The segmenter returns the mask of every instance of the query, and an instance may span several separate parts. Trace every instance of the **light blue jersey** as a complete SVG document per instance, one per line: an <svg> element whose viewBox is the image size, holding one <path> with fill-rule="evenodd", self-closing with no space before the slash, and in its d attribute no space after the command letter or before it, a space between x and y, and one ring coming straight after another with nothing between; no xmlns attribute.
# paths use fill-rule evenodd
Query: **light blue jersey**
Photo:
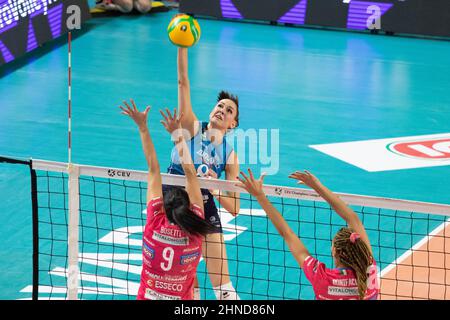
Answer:
<svg viewBox="0 0 450 320"><path fill-rule="evenodd" d="M201 127L193 138L186 143L190 149L190 151L196 170L201 164L205 164L216 173L219 179L224 170L229 156L233 150L233 147L226 141L225 136L222 143L218 145L214 145L210 140L206 138L207 123L202 121ZM180 163L180 159L175 145L171 153L171 162L168 169L168 173L184 175L184 172Z"/></svg>

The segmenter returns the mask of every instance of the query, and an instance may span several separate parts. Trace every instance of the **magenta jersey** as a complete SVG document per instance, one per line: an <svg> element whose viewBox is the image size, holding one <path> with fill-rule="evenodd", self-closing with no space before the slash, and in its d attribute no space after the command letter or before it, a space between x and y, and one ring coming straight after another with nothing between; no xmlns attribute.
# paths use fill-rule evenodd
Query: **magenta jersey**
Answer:
<svg viewBox="0 0 450 320"><path fill-rule="evenodd" d="M355 272L350 268L338 268L330 269L326 268L325 264L310 256L305 259L303 266L303 270L307 278L311 283L317 300L355 300L359 298L357 282ZM379 292L379 285L377 275L377 269L375 259L369 269L368 286L364 300L376 300Z"/></svg>
<svg viewBox="0 0 450 320"><path fill-rule="evenodd" d="M164 211L163 201L162 198L155 198L150 201L147 206L147 222L144 230L143 239L143 267L141 275L141 280L137 300L193 300L193 288L196 271L201 255L203 237L199 236L188 235L178 226L169 222ZM203 218L204 214L200 207L193 205L191 208L194 213Z"/></svg>

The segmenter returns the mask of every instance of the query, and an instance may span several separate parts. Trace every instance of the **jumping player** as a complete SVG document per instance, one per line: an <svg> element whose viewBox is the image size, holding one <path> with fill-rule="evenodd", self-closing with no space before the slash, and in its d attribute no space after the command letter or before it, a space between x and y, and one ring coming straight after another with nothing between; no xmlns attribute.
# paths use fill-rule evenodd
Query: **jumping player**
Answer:
<svg viewBox="0 0 450 320"><path fill-rule="evenodd" d="M155 150L147 125L147 117L150 107L146 108L143 113L138 110L133 100L131 100L132 107L125 101L125 107L121 106L122 114L129 116L138 126L144 153L148 164L147 215L147 219L143 236L143 266L140 285L137 300L192 300L195 276L202 249L203 236L212 231L214 227L204 220L203 201L197 176L190 154L182 134L177 134L182 116L177 118L176 109L173 116L166 108L167 114L162 113L164 119L162 123L171 136L180 157L180 162L186 175L186 190L179 188L173 188L163 195L160 169Z"/></svg>
<svg viewBox="0 0 450 320"><path fill-rule="evenodd" d="M209 168L207 176L214 178L219 178L223 172L227 180L235 180L239 173L239 165L237 155L227 142L225 136L229 130L237 127L239 123L239 102L236 96L224 91L219 92L216 104L210 113L208 122L200 122L193 111L190 95L190 84L188 74L188 56L186 48L178 48L177 64L178 68L178 100L179 112L184 114L181 124L182 128L188 133L190 139L187 143L190 149L194 164L196 168L205 163ZM238 295L230 280L226 251L220 219L214 198L229 212L234 216L238 214L240 206L239 194L201 189L204 197L205 219L216 226L216 231L207 235L203 248L203 255L216 298L220 300L239 300ZM175 174L184 174L183 169L179 164L178 153L173 149L168 173ZM196 288L196 299L199 299L199 289ZM164 187L163 191L171 188Z"/></svg>

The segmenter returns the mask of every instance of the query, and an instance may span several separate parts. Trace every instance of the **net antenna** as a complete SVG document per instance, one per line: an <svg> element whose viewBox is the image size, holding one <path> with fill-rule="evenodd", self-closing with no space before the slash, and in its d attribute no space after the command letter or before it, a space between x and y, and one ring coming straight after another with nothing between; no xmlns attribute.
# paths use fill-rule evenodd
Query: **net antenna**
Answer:
<svg viewBox="0 0 450 320"><path fill-rule="evenodd" d="M78 258L79 254L79 175L79 170L78 166L72 164L72 125L71 121L72 115L72 64L71 59L72 43L72 35L70 30L68 33L68 169L68 187L69 195L68 199L69 205L68 245L68 259L67 282L67 300L78 300L79 274Z"/></svg>

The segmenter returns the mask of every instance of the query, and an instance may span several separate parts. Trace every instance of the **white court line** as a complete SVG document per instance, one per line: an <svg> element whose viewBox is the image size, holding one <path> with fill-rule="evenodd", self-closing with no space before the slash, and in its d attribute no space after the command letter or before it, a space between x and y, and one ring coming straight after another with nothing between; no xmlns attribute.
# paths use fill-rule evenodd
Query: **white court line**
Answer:
<svg viewBox="0 0 450 320"><path fill-rule="evenodd" d="M381 278L393 269L399 265L416 251L427 242L429 241L448 226L450 225L450 219L448 219L448 220L437 227L429 234L423 238L418 242L410 249L403 254L393 262L382 270L379 275Z"/></svg>
<svg viewBox="0 0 450 320"><path fill-rule="evenodd" d="M94 294L99 295L130 295L127 290L122 289L112 288L90 287L83 286L79 288L78 294L85 295L90 295ZM62 294L67 295L67 289L62 287L44 286L39 286L39 294ZM22 293L32 293L33 286L29 285L20 291ZM51 299L66 300L66 298L45 297L39 296L39 300L42 299L47 299L45 300ZM25 298L23 299L16 299L19 300L31 300L31 298Z"/></svg>
<svg viewBox="0 0 450 320"><path fill-rule="evenodd" d="M134 282L115 278L102 276L99 276L92 274L81 272L78 279L80 281L86 281L106 285L116 288L126 289L128 288L130 292L138 292L139 284ZM69 270L62 268L58 267L53 269L50 273L51 274L59 276L67 276Z"/></svg>

